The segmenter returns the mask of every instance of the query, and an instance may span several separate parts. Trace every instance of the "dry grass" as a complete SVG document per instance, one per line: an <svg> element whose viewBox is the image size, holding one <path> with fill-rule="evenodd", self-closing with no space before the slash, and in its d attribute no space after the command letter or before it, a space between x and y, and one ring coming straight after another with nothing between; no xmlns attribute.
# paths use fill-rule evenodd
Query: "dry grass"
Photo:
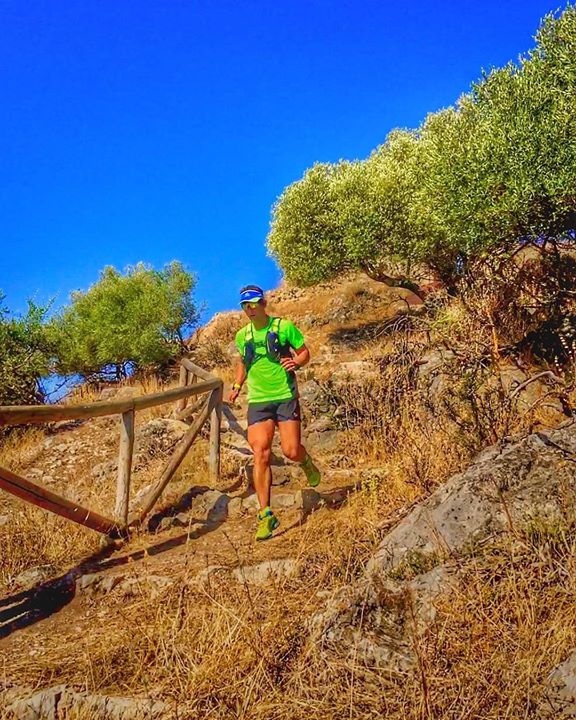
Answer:
<svg viewBox="0 0 576 720"><path fill-rule="evenodd" d="M395 720L491 720L531 718L548 671L565 657L576 642L576 607L573 602L575 538L565 531L519 544L506 541L480 557L461 562L461 588L438 604L441 622L417 643L420 665L413 673L394 677L353 657L322 653L310 640L306 621L323 603L323 596L357 579L378 536L374 526L379 510L361 497L335 518L322 514L313 517L296 550L302 569L297 577L260 588L216 581L203 589L195 585L193 574L183 574L172 588L153 599L144 586L132 601L116 600L116 612L104 623L96 623L85 645L75 643L75 629L53 640L42 655L13 657L10 663L11 676L44 686L66 681L99 693L126 695L152 694L179 708L179 718L304 720L343 717L358 720L386 717Z"/></svg>

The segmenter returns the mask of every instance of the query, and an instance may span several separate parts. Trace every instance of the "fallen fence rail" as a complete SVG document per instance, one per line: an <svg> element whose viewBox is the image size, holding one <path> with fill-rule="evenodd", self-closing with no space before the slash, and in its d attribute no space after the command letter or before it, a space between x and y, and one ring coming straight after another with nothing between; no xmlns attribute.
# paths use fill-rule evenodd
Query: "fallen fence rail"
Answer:
<svg viewBox="0 0 576 720"><path fill-rule="evenodd" d="M127 534L131 526L140 524L153 508L206 423L210 423L209 455L208 462L211 479L215 480L219 477L220 455L220 430L223 384L221 380L213 376L187 359L182 359L180 366L180 386L163 392L127 399L121 399L71 406L0 406L0 425L40 424L50 422L86 419L118 414L122 416L120 435L114 519L110 519L56 494L0 465L0 488L23 500L106 535L115 536ZM172 402L177 402L174 418L185 419L199 411L190 428L179 442L158 480L143 500L139 509L131 513L129 504L135 429L135 412ZM188 399L207 393L208 397L187 408Z"/></svg>

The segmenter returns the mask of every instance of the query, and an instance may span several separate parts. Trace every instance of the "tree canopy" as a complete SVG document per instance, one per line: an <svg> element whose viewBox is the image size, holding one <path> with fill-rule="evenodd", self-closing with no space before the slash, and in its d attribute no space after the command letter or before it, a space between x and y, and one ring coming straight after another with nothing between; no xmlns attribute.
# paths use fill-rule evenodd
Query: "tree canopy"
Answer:
<svg viewBox="0 0 576 720"><path fill-rule="evenodd" d="M288 280L301 285L314 284L355 268L386 280L391 265L399 266L407 279L416 265L425 264L450 282L461 263L504 251L526 238L557 237L576 227L576 6L569 6L560 16L546 16L540 28L535 49L517 63L486 73L454 107L431 114L416 131L394 130L367 160L314 165L300 180L287 187L274 205L267 243L270 254L277 260Z"/></svg>
<svg viewBox="0 0 576 720"><path fill-rule="evenodd" d="M49 373L53 349L45 328L44 321L47 308L43 308L29 301L27 313L21 317L11 317L4 304L4 296L0 292L0 405L25 404L35 404L42 401L44 397L40 382L41 378Z"/></svg>
<svg viewBox="0 0 576 720"><path fill-rule="evenodd" d="M198 310L193 299L196 277L175 260L159 272L141 263L126 270L124 274L112 267L106 267L101 273L99 280L85 292L72 293L70 305L50 322L50 333L56 348L56 371L62 375L77 374L87 378L96 377L122 378L132 368L160 366L182 352L185 334L198 322Z"/></svg>

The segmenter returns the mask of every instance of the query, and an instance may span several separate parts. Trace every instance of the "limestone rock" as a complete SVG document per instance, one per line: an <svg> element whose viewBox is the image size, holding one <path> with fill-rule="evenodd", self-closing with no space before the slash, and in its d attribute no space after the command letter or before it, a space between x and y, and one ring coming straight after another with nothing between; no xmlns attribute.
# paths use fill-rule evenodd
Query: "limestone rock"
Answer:
<svg viewBox="0 0 576 720"><path fill-rule="evenodd" d="M234 569L232 575L237 582L259 585L264 584L269 581L292 576L297 572L298 564L295 559L277 559L275 560L268 560L252 566L242 566Z"/></svg>
<svg viewBox="0 0 576 720"><path fill-rule="evenodd" d="M229 498L226 494L216 490L207 490L207 491L193 498L190 511L190 515L196 519L204 519L213 522L221 522L227 519Z"/></svg>
<svg viewBox="0 0 576 720"><path fill-rule="evenodd" d="M337 650L344 654L353 653L357 658L391 672L404 673L414 667L417 661L414 651L414 636L421 636L436 618L435 598L452 588L452 572L445 566L440 566L408 582L400 582L387 578L365 579L356 587L345 588L332 597L324 611L313 616L309 624L312 636L326 650Z"/></svg>
<svg viewBox="0 0 576 720"><path fill-rule="evenodd" d="M149 698L129 698L88 694L63 685L58 685L50 688L35 691L29 688L13 688L0 695L0 708L16 720L55 720L59 718L68 717L71 712L78 713L83 717L96 717L100 720L157 720L168 717L166 703Z"/></svg>
<svg viewBox="0 0 576 720"><path fill-rule="evenodd" d="M549 675L545 695L538 708L538 718L549 720L564 718L576 718L576 650L574 650L566 660L555 668Z"/></svg>
<svg viewBox="0 0 576 720"><path fill-rule="evenodd" d="M29 568L18 575L14 579L14 585L18 588L29 588L44 582L53 576L57 571L55 567L49 564Z"/></svg>
<svg viewBox="0 0 576 720"><path fill-rule="evenodd" d="M414 555L428 556L459 552L485 539L509 529L509 523L554 522L563 517L566 493L576 492L576 466L565 461L576 454L576 424L568 427L547 432L537 432L517 442L509 443L503 447L493 446L481 453L464 473L455 475L405 517L395 529L384 538L369 566L369 570L389 572Z"/></svg>

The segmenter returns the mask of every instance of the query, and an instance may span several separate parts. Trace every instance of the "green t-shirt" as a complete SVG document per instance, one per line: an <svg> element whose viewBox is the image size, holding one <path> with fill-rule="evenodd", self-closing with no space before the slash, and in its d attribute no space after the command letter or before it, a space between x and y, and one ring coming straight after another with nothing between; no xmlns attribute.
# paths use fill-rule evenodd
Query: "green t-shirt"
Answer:
<svg viewBox="0 0 576 720"><path fill-rule="evenodd" d="M248 396L249 403L258 403L288 400L295 397L296 390L294 381L282 366L268 357L266 342L268 332L275 320L271 317L265 329L257 330L252 325L252 336L255 348L255 358L248 372L247 378ZM304 336L291 321L281 318L278 332L281 345L288 344L297 351L304 345ZM235 340L238 351L243 359L246 345L246 335L251 325L250 323L238 331Z"/></svg>

